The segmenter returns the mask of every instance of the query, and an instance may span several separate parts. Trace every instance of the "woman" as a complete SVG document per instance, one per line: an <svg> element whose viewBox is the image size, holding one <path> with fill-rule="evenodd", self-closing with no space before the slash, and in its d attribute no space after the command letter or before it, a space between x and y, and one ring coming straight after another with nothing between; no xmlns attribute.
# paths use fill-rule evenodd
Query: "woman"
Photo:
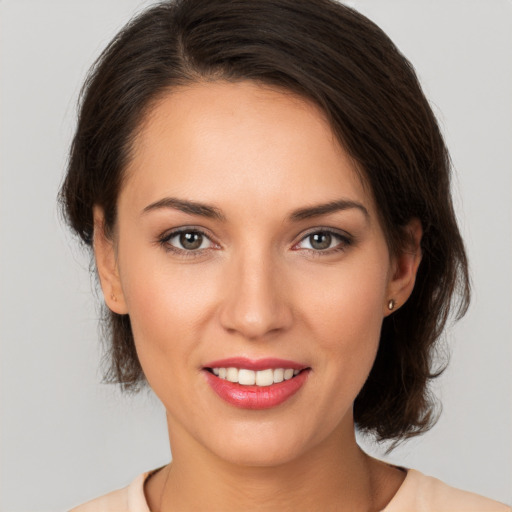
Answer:
<svg viewBox="0 0 512 512"><path fill-rule="evenodd" d="M433 115L410 65L378 27L354 11L329 1L184 1L162 4L143 13L120 33L105 51L88 79L61 197L71 228L92 248L109 315L112 367L110 378L131 390L147 382L165 405L173 463L141 476L129 486L76 509L85 510L169 511L174 510L508 510L498 503L448 486L418 472L385 464L364 454L355 441L354 426L383 440L398 442L426 431L436 420L427 385L434 376L431 356L451 310L464 314L469 298L467 261L450 200L448 154Z"/></svg>

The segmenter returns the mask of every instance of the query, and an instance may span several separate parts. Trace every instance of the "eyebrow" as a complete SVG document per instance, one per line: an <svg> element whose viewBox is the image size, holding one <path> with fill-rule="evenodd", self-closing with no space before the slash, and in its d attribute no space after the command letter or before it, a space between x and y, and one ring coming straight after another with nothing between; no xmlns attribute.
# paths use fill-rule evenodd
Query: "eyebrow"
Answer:
<svg viewBox="0 0 512 512"><path fill-rule="evenodd" d="M226 218L219 208L199 202L170 197L166 197L148 205L143 210L143 214L151 211L168 208L178 210L185 213L214 219L222 221L226 221ZM351 209L357 209L363 213L366 218L369 218L369 213L365 206L358 202L345 199L340 199L326 203L298 209L293 211L288 218L294 222Z"/></svg>
<svg viewBox="0 0 512 512"><path fill-rule="evenodd" d="M170 197L166 197L149 205L144 208L142 213L144 214L151 211L166 208L175 209L189 214L201 216L222 221L226 220L224 215L218 208L205 204L193 201L174 198Z"/></svg>
<svg viewBox="0 0 512 512"><path fill-rule="evenodd" d="M365 206L358 202L345 199L339 199L323 204L316 205L311 207L301 208L291 213L290 218L293 221L299 221L340 211L351 209L357 209L361 211L368 220L369 214Z"/></svg>

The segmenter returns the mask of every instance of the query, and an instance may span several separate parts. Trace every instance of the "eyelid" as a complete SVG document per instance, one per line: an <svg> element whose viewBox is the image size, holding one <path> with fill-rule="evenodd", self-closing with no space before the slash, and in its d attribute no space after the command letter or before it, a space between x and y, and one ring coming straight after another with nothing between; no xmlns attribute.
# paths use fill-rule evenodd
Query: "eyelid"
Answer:
<svg viewBox="0 0 512 512"><path fill-rule="evenodd" d="M300 250L307 251L320 255L345 250L347 246L354 244L354 237L346 231L329 227L316 227L310 229L305 233L301 234L300 239L293 245L292 249L300 251ZM309 237L318 233L327 233L337 238L341 241L334 247L322 250L320 249L300 248L296 248L298 245Z"/></svg>
<svg viewBox="0 0 512 512"><path fill-rule="evenodd" d="M213 238L205 229L194 226L181 226L166 231L157 237L157 243L163 247L166 251L171 252L187 257L192 257L201 255L205 252L213 248L215 249L220 247L218 243ZM205 238L211 243L210 247L192 250L183 249L170 244L169 240L183 233L195 233L199 234Z"/></svg>
<svg viewBox="0 0 512 512"><path fill-rule="evenodd" d="M220 244L215 241L212 235L210 235L206 229L195 226L182 226L165 231L155 241L167 251L186 257L193 257L203 255L207 251L220 248ZM301 251L307 251L316 255L325 255L344 250L355 242L354 237L349 233L339 228L325 227L314 227L301 234L299 240L293 244L292 250ZM211 245L207 248L191 250L183 249L170 244L168 241L182 233L197 233L201 235L209 241ZM318 233L328 233L337 238L339 242L336 246L325 249L301 248L296 246L312 235Z"/></svg>

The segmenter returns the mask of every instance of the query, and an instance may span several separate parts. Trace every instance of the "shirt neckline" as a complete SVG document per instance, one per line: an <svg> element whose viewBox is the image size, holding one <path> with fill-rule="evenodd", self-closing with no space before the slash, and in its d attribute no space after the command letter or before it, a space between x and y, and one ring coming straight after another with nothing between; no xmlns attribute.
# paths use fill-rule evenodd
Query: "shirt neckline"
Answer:
<svg viewBox="0 0 512 512"><path fill-rule="evenodd" d="M165 465L141 474L131 483L128 489L128 508L129 512L151 512L148 505L144 490L146 482L159 471L165 467ZM381 512L392 512L390 507L394 507L394 504L399 500L401 495L406 492L410 481L413 480L418 472L412 469L399 466L392 466L406 473L406 475L401 485L385 507Z"/></svg>

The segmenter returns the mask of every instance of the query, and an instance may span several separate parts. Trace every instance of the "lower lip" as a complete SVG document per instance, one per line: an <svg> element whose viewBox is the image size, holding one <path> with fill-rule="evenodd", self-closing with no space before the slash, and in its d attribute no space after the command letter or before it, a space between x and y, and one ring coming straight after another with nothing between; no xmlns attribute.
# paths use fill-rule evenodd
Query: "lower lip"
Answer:
<svg viewBox="0 0 512 512"><path fill-rule="evenodd" d="M281 404L290 398L299 391L306 381L309 373L308 369L301 372L296 376L288 380L268 386L253 386L242 385L225 380L218 377L208 371L204 371L209 384L218 396L230 404L240 408L257 410L273 408Z"/></svg>

